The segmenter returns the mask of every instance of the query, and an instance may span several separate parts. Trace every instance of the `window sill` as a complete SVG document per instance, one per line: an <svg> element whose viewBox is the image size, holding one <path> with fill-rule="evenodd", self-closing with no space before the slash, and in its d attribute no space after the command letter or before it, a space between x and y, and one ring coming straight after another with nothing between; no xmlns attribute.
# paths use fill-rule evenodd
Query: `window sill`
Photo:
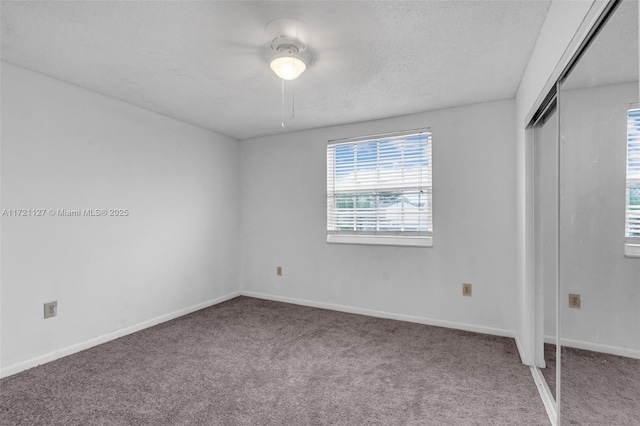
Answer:
<svg viewBox="0 0 640 426"><path fill-rule="evenodd" d="M409 237L391 236L356 235L345 235L329 234L327 237L327 243L338 244L378 245L389 246L423 247L433 247L433 236L423 237L417 237L413 236Z"/></svg>
<svg viewBox="0 0 640 426"><path fill-rule="evenodd" d="M631 258L640 258L640 244L634 244L626 243L625 246L625 256Z"/></svg>

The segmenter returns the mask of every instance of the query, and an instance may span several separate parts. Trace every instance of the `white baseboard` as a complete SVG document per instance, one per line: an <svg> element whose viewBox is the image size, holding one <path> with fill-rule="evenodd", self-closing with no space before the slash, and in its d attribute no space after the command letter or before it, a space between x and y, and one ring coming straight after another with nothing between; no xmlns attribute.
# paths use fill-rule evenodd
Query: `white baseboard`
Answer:
<svg viewBox="0 0 640 426"><path fill-rule="evenodd" d="M28 369L101 344L179 317L223 302L241 295L251 297L325 309L369 316L462 330L505 337L514 338L519 352L522 359L522 349L514 331L510 330L464 323L387 312L336 304L272 295L248 291L239 291L148 320L141 323L94 338L33 358L0 369L0 378L6 377Z"/></svg>
<svg viewBox="0 0 640 426"><path fill-rule="evenodd" d="M560 342L562 346L573 348L586 350L627 357L630 358L640 359L640 350L636 349L614 346L597 343L564 338L562 338ZM544 343L556 344L556 337L544 335Z"/></svg>
<svg viewBox="0 0 640 426"><path fill-rule="evenodd" d="M542 400L552 425L555 426L557 425L557 410L555 401L549 387L540 370L534 366L530 366L531 373L533 377Z"/></svg>
<svg viewBox="0 0 640 426"><path fill-rule="evenodd" d="M169 313L134 325L87 340L61 349L5 367L0 370L0 378L4 378L28 369L81 351L133 333L196 311L218 304L236 297L240 296L240 292L234 292L218 298L217 298Z"/></svg>
<svg viewBox="0 0 640 426"><path fill-rule="evenodd" d="M515 331L509 330L457 322L433 319L429 318L400 314L342 305L288 297L260 293L248 291L240 291L241 295L249 297L282 302L343 312L364 315L368 316L409 322L467 331L504 337L515 338Z"/></svg>

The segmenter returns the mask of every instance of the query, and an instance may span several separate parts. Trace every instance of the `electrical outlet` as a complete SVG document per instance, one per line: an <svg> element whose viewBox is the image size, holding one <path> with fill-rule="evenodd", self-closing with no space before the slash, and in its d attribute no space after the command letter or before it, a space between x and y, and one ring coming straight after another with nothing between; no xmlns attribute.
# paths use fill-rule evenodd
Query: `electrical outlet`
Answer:
<svg viewBox="0 0 640 426"><path fill-rule="evenodd" d="M472 284L468 283L463 283L462 286L462 292L463 296L472 296Z"/></svg>
<svg viewBox="0 0 640 426"><path fill-rule="evenodd" d="M282 268L281 266L277 266L276 271L277 276L280 276L284 275L282 273Z"/></svg>
<svg viewBox="0 0 640 426"><path fill-rule="evenodd" d="M569 299L569 307L572 308L580 309L581 305L581 301L580 296L579 294L570 294L568 295Z"/></svg>
<svg viewBox="0 0 640 426"><path fill-rule="evenodd" d="M44 303L44 319L45 319L57 316L57 301L53 301L53 302Z"/></svg>

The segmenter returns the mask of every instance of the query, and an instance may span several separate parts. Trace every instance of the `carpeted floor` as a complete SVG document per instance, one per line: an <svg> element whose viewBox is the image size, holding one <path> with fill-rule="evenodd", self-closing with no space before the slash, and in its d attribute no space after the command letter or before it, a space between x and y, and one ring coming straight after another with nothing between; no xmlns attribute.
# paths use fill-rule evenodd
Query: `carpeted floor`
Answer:
<svg viewBox="0 0 640 426"><path fill-rule="evenodd" d="M528 368L521 363L512 339L299 306L244 297L229 301L0 380L0 424L8 425L548 425L549 421Z"/></svg>
<svg viewBox="0 0 640 426"><path fill-rule="evenodd" d="M636 426L640 425L640 360L584 350L562 347L562 367L561 412L563 425L581 425ZM545 360L550 363L549 368L543 370L543 374L548 383L555 385L555 345L545 345Z"/></svg>

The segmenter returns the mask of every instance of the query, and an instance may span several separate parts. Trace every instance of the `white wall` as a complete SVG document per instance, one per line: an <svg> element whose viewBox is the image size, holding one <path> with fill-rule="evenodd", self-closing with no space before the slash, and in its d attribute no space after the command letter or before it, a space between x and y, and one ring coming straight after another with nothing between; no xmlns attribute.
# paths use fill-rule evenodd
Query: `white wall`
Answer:
<svg viewBox="0 0 640 426"><path fill-rule="evenodd" d="M241 213L242 239L240 277L243 290L279 298L373 314L385 313L420 321L513 336L516 313L513 302L516 295L515 211L515 166L514 101L506 100L382 120L241 141L242 187ZM427 127L431 127L433 134L433 158L434 246L430 248L412 248L326 244L326 143L332 139ZM473 297L463 297L461 288L463 282L473 283ZM283 277L276 276L277 265L283 266Z"/></svg>
<svg viewBox="0 0 640 426"><path fill-rule="evenodd" d="M135 329L209 303L236 290L236 262L238 247L239 146L237 141L2 62L2 209L129 209L129 217L33 217L2 217L2 286L1 364L3 376ZM58 317L43 320L43 302L58 300Z"/></svg>
<svg viewBox="0 0 640 426"><path fill-rule="evenodd" d="M534 335L534 303L535 297L531 265L527 260L532 258L532 234L528 234L532 229L532 211L530 203L532 154L532 146L526 145L525 120L549 80L553 82L561 63L576 45L575 41L586 29L585 23L595 8L605 2L601 0L581 0L572 1L554 0L550 7L539 37L518 89L515 100L516 106L515 122L516 128L516 141L517 193L515 208L517 217L517 291L515 300L518 310L516 334L522 350L523 363L533 364L535 358Z"/></svg>
<svg viewBox="0 0 640 426"><path fill-rule="evenodd" d="M562 147L561 180L560 253L561 257L560 274L561 341L563 345L585 348L640 358L640 259L624 257L625 238L624 234L627 125L626 116L630 103L638 101L638 83L631 83L561 91L561 143ZM581 309L568 309L568 293L581 294ZM546 333L555 337L555 329Z"/></svg>

